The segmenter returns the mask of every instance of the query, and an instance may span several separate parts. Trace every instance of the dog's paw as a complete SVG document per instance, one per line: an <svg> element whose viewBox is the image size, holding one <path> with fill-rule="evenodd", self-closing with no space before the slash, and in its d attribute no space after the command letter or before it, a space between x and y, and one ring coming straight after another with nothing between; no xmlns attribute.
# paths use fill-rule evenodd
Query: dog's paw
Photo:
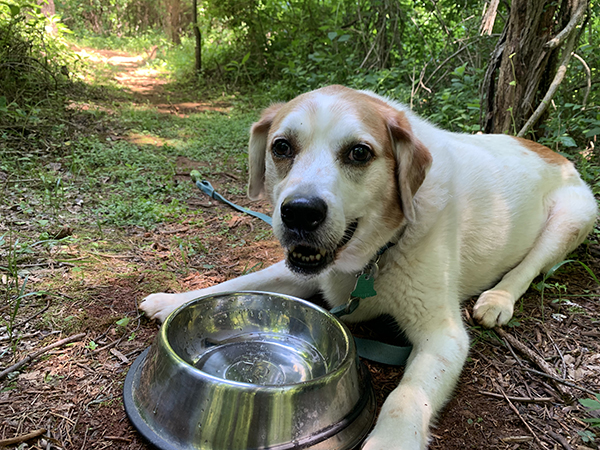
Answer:
<svg viewBox="0 0 600 450"><path fill-rule="evenodd" d="M419 437L416 432L414 436L382 435L378 433L372 433L362 445L361 450L425 450L427 447L427 442Z"/></svg>
<svg viewBox="0 0 600 450"><path fill-rule="evenodd" d="M156 293L148 296L143 300L139 306L140 310L144 311L147 316L151 319L155 319L163 322L170 314L172 312L180 306L185 303L185 299L179 294Z"/></svg>
<svg viewBox="0 0 600 450"><path fill-rule="evenodd" d="M490 328L507 324L513 315L515 299L509 292L502 290L490 290L482 293L478 299L473 309L473 318L485 327Z"/></svg>

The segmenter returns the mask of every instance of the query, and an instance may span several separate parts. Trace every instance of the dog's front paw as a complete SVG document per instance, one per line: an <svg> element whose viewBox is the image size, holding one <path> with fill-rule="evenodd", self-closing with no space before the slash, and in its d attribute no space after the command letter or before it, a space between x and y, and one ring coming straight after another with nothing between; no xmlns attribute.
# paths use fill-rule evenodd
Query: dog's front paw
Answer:
<svg viewBox="0 0 600 450"><path fill-rule="evenodd" d="M496 326L501 326L507 324L513 315L515 298L509 292L502 290L490 290L482 293L476 303L473 310L473 317L482 325L488 328L492 328Z"/></svg>
<svg viewBox="0 0 600 450"><path fill-rule="evenodd" d="M427 447L427 441L415 431L413 435L405 435L374 433L371 434L362 445L361 450L425 450Z"/></svg>
<svg viewBox="0 0 600 450"><path fill-rule="evenodd" d="M172 312L186 302L185 298L182 298L182 294L155 293L148 296L143 300L139 307L149 318L158 320L162 323L169 315Z"/></svg>
<svg viewBox="0 0 600 450"><path fill-rule="evenodd" d="M386 407L387 399L383 406L378 420L376 425L362 445L361 450L425 450L428 446L428 435L427 426L417 417L424 412L418 408L394 408ZM415 400L415 396L401 396L405 401ZM407 413L413 413L415 416L407 417L403 415Z"/></svg>

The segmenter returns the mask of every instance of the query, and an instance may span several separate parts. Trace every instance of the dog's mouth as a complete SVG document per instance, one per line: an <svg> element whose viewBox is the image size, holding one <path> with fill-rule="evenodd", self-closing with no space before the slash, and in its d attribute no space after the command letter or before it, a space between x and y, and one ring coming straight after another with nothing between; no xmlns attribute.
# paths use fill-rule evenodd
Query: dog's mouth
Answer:
<svg viewBox="0 0 600 450"><path fill-rule="evenodd" d="M355 220L347 227L341 240L334 249L329 249L302 244L292 245L289 247L287 259L289 267L294 271L306 274L315 274L319 272L334 261L336 256L340 249L344 247L352 238L358 226L358 220Z"/></svg>

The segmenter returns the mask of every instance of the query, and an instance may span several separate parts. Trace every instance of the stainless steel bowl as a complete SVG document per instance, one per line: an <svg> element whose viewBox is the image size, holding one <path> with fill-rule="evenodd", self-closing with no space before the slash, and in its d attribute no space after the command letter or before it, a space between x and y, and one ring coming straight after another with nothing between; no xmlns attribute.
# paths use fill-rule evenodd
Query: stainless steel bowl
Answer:
<svg viewBox="0 0 600 450"><path fill-rule="evenodd" d="M348 450L358 445L372 426L375 413L375 400L367 372L358 359L352 336L345 326L325 310L304 300L276 294L256 292L238 292L198 298L178 309L167 318L152 346L137 358L127 374L124 389L124 405L130 420L146 439L160 449L192 450L305 449Z"/></svg>

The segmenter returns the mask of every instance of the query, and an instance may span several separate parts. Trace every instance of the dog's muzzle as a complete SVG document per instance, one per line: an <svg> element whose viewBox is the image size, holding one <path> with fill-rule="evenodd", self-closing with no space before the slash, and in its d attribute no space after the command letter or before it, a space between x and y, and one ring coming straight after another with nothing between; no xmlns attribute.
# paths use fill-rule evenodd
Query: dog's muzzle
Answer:
<svg viewBox="0 0 600 450"><path fill-rule="evenodd" d="M311 196L290 196L284 200L280 208L282 221L286 228L284 245L288 248L287 262L289 267L296 272L306 274L316 274L334 261L338 250L346 244L352 237L359 222L354 221L348 226L341 241L324 244L319 232L327 218L327 205L322 198Z"/></svg>

